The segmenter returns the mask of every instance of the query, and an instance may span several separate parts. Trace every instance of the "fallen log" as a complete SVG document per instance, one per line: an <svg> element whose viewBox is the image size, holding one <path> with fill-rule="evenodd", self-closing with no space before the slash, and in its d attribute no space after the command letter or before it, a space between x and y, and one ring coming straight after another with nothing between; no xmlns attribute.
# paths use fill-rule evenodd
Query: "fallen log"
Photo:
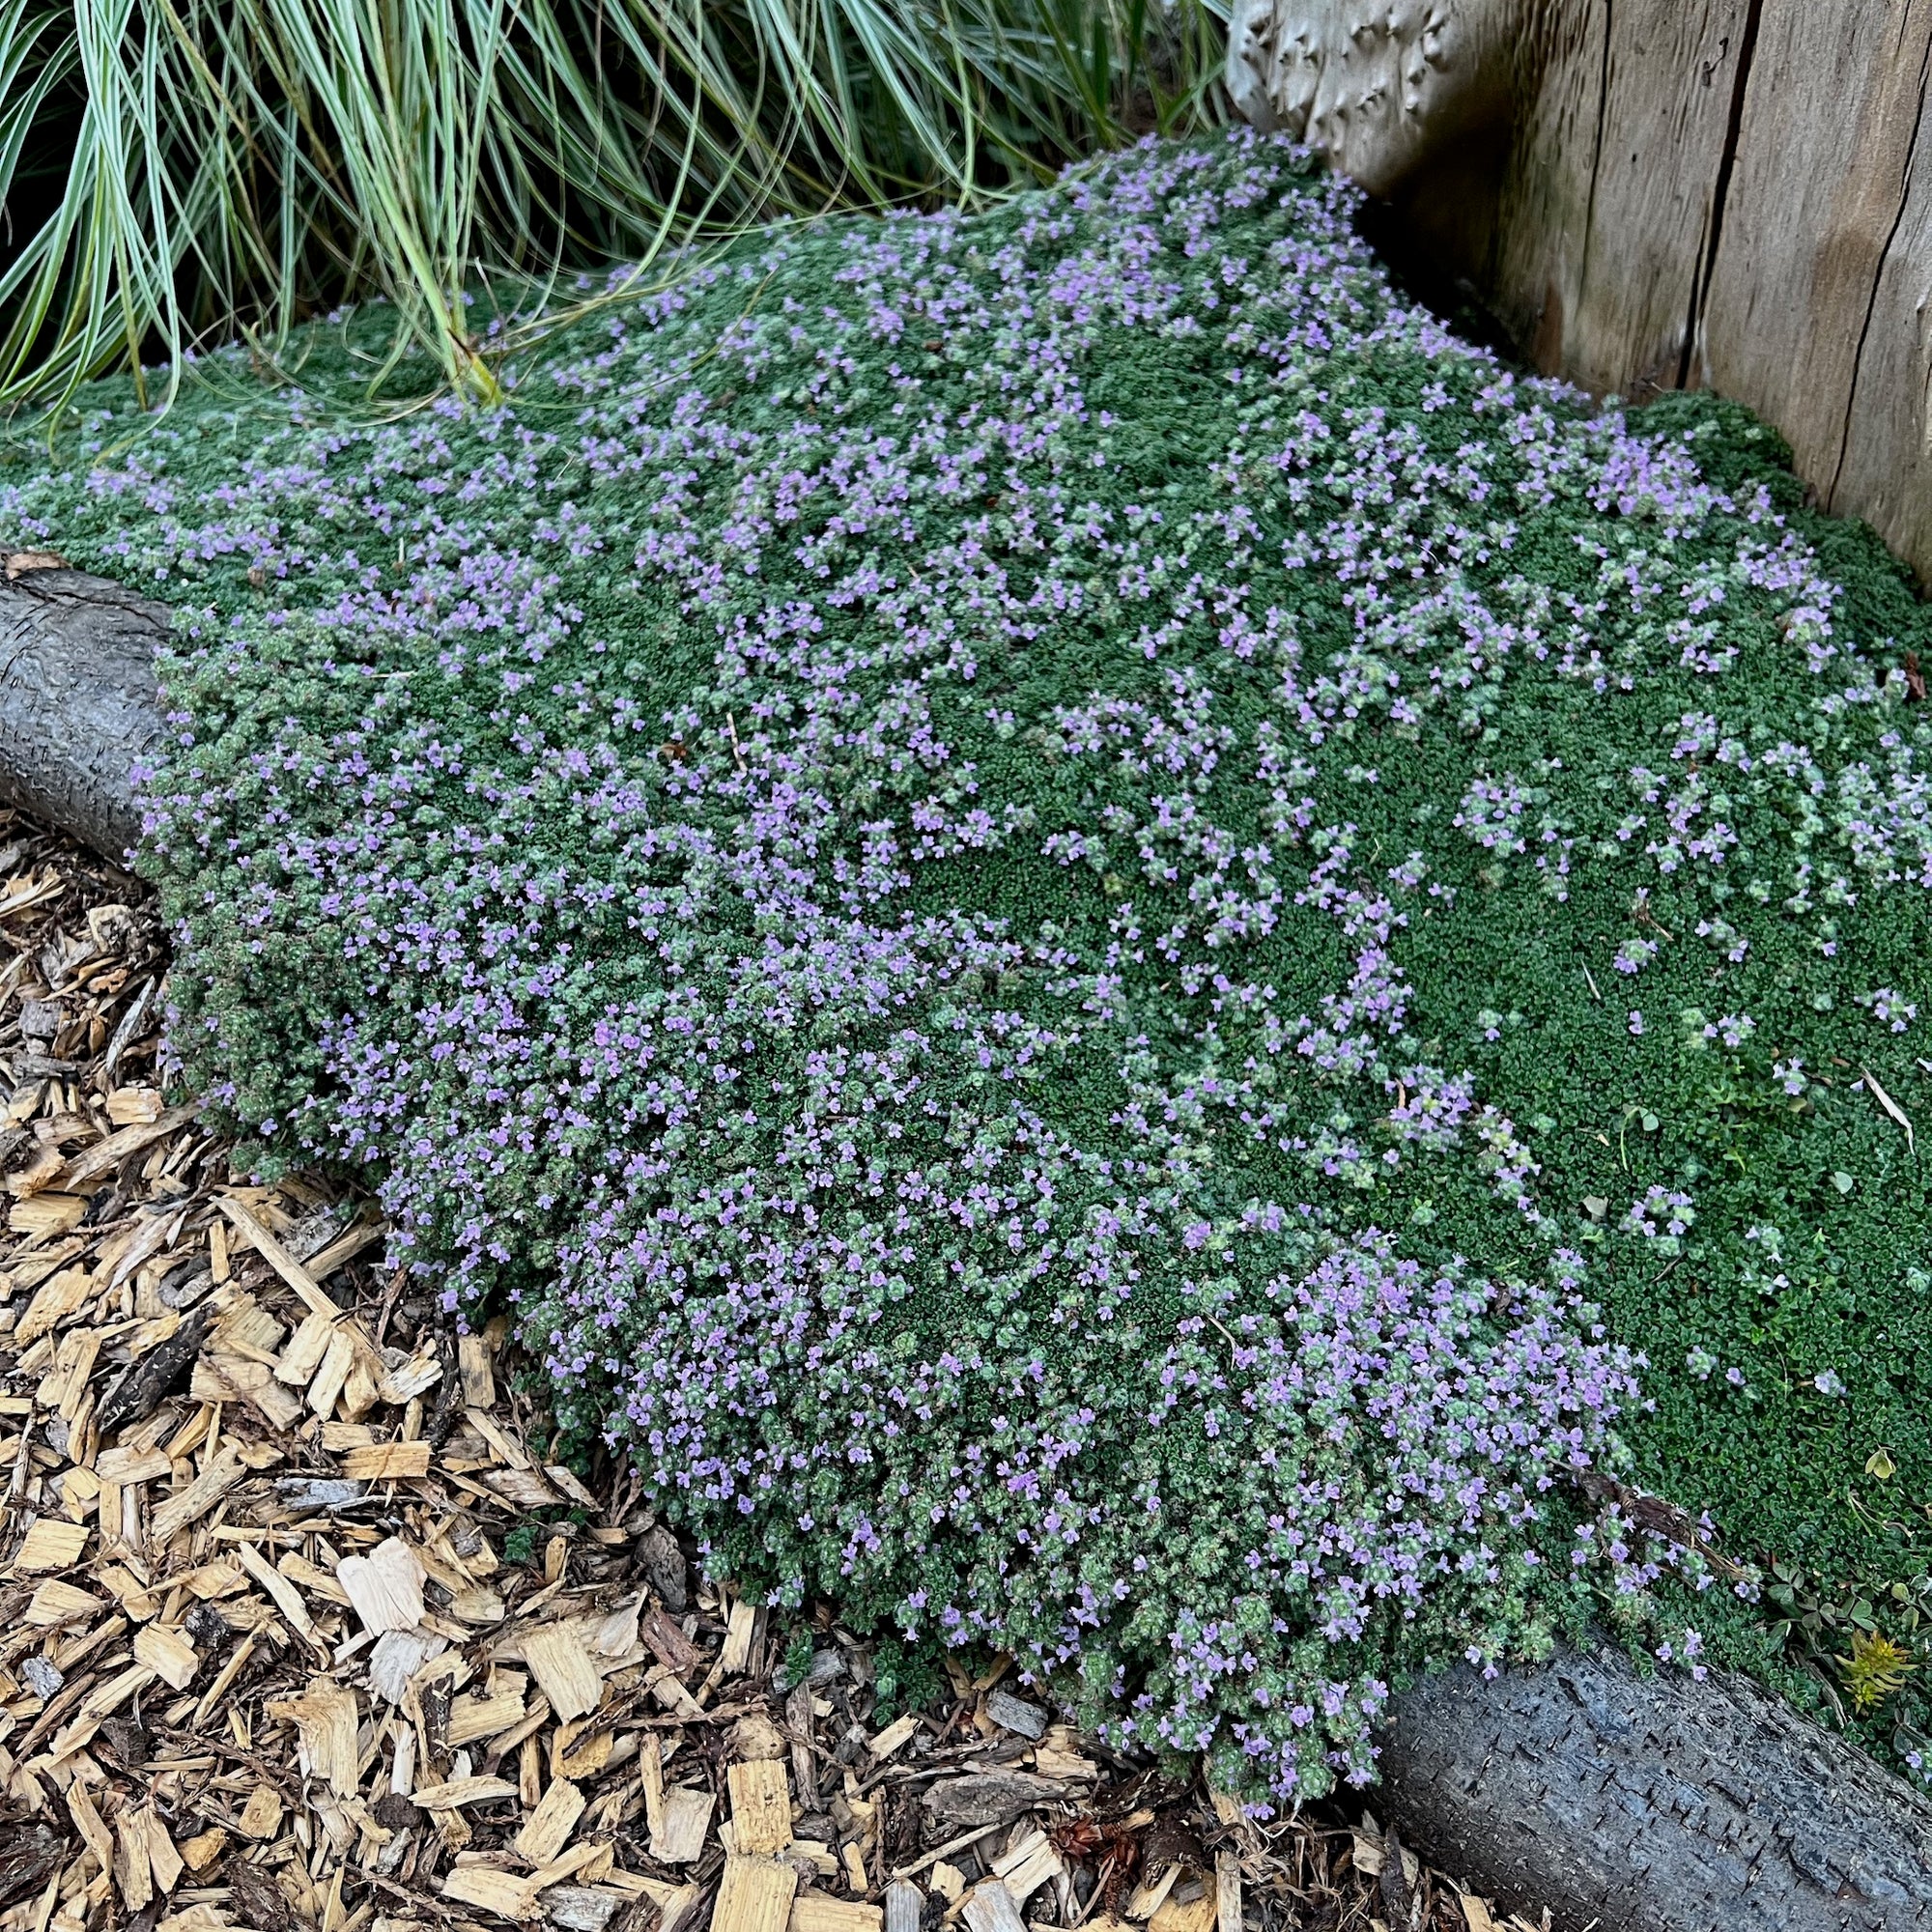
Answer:
<svg viewBox="0 0 1932 1932"><path fill-rule="evenodd" d="M1819 1727L1749 1679L1715 1671L1699 1682L1676 1667L1641 1674L1628 1655L1605 1646L1486 1680L1466 1664L1434 1675L1396 1699L1382 1746L1380 1801L1404 1840L1471 1887L1517 1908L1548 1904L1557 1926L1580 1932L1855 1932L1932 1925L1932 1803L1837 1733Z"/></svg>
<svg viewBox="0 0 1932 1932"><path fill-rule="evenodd" d="M167 610L111 582L64 568L29 568L0 585L0 799L65 830L103 855L120 862L138 838L141 822L131 784L132 770L156 752L163 729L154 659L170 619Z"/></svg>
<svg viewBox="0 0 1932 1932"><path fill-rule="evenodd" d="M1932 1801L1875 1763L1850 1740L1814 1724L1749 1681L1714 1672L1701 1682L1677 1669L1644 1675L1621 1653L1601 1649L1488 1679L1461 1665L1432 1677L1394 1699L1383 1742L1384 1806L1406 1842L1481 1892L1535 1913L1547 1906L1559 1932L1890 1932L1932 1925ZM0 584L0 796L118 858L139 834L129 769L156 747L163 727L152 658L169 621L165 609L99 579L49 568Z"/></svg>

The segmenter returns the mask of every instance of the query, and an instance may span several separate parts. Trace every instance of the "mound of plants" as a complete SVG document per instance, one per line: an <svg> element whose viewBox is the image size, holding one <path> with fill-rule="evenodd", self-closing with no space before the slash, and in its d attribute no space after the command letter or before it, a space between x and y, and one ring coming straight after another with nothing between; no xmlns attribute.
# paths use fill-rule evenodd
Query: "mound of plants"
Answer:
<svg viewBox="0 0 1932 1932"><path fill-rule="evenodd" d="M147 783L146 869L179 933L171 1051L270 1161L323 1161L366 1175L395 1224L394 1252L461 1312L510 1304L567 1426L621 1446L721 1571L905 1640L1000 1647L1115 1740L1194 1750L1257 1802L1287 1803L1372 1770L1370 1728L1399 1674L1438 1659L1534 1656L1588 1617L1610 1618L1668 1663L1811 1662L1849 1713L1916 1753L1918 1500L1932 1495L1924 1168L1932 819L1918 607L1869 535L1807 514L1769 432L1720 405L1677 399L1634 413L1514 375L1398 293L1351 230L1352 196L1287 144L1250 135L1128 151L987 215L829 221L756 241L601 310L505 373L512 408L438 401L380 422L341 406L380 317L316 327L299 384L263 391L224 357L156 424L124 388L93 392L80 444L0 471L0 527L173 603L172 752ZM1647 1490L1708 1519L1723 1562L1633 1498Z"/></svg>

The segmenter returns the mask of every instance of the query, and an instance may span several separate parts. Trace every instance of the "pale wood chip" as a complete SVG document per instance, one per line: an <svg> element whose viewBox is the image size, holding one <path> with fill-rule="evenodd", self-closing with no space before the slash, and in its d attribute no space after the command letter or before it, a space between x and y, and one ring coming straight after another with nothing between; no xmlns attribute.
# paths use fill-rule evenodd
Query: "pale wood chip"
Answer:
<svg viewBox="0 0 1932 1932"><path fill-rule="evenodd" d="M536 1915L537 1890L528 1880L498 1869L478 1865L455 1868L442 1879L440 1896L520 1923Z"/></svg>
<svg viewBox="0 0 1932 1932"><path fill-rule="evenodd" d="M185 1690L192 1681L200 1664L196 1649L179 1631L150 1622L135 1634L132 1652L137 1662L150 1669L176 1690Z"/></svg>
<svg viewBox="0 0 1932 1932"><path fill-rule="evenodd" d="M471 1332L458 1337L458 1363L466 1405L472 1410L487 1410L494 1405L496 1398L491 1350L485 1337Z"/></svg>
<svg viewBox="0 0 1932 1932"><path fill-rule="evenodd" d="M1212 1932L1217 1920L1218 1907L1215 1891L1209 1888L1185 1900L1171 1894L1150 1921L1150 1932Z"/></svg>
<svg viewBox="0 0 1932 1932"><path fill-rule="evenodd" d="M1065 1871L1065 1864L1043 1832L1035 1830L989 1865L992 1875L1000 1879L1018 1905L1023 1908L1036 1890Z"/></svg>
<svg viewBox="0 0 1932 1932"><path fill-rule="evenodd" d="M207 1403L247 1402L259 1410L270 1427L279 1432L292 1432L302 1412L302 1401L275 1381L269 1364L211 1346L196 1361L190 1379L190 1394L195 1400Z"/></svg>
<svg viewBox="0 0 1932 1932"><path fill-rule="evenodd" d="M554 1778L513 1841L514 1850L539 1867L554 1861L563 1850L587 1804L579 1787L569 1779Z"/></svg>
<svg viewBox="0 0 1932 1932"><path fill-rule="evenodd" d="M1498 1932L1497 1923L1484 1899L1465 1891L1459 1891L1458 1898L1467 1932Z"/></svg>
<svg viewBox="0 0 1932 1932"><path fill-rule="evenodd" d="M352 1601L333 1575L309 1562L297 1551L291 1549L277 1559L275 1569L308 1598L315 1597L348 1607Z"/></svg>
<svg viewBox="0 0 1932 1932"><path fill-rule="evenodd" d="M908 1881L896 1880L887 1887L884 1896L884 1932L919 1932L924 1904L923 1894Z"/></svg>
<svg viewBox="0 0 1932 1932"><path fill-rule="evenodd" d="M112 1864L112 1877L127 1909L132 1915L149 1906L154 1894L146 1833L131 1811L124 1811L116 1818L116 1850Z"/></svg>
<svg viewBox="0 0 1932 1932"><path fill-rule="evenodd" d="M1216 1932L1243 1932L1242 1889L1239 1856L1232 1847L1223 1846L1216 1854L1215 1874Z"/></svg>
<svg viewBox="0 0 1932 1932"><path fill-rule="evenodd" d="M156 1546L165 1548L177 1532L208 1513L247 1472L238 1454L224 1444L206 1468L186 1489L156 1509L150 1526Z"/></svg>
<svg viewBox="0 0 1932 1932"><path fill-rule="evenodd" d="M297 1293L308 1310L334 1322L342 1312L305 1268L242 1201L230 1194L216 1197L216 1207L241 1236L255 1249L284 1282Z"/></svg>
<svg viewBox="0 0 1932 1932"><path fill-rule="evenodd" d="M440 1359L432 1344L425 1343L405 1362L388 1370L379 1384L379 1395L383 1401L399 1406L424 1393L440 1379L442 1372Z"/></svg>
<svg viewBox="0 0 1932 1932"><path fill-rule="evenodd" d="M326 1677L314 1677L302 1697L267 1704L268 1715L295 1722L310 1772L325 1780L338 1800L355 1799L357 1788L357 1707L355 1692Z"/></svg>
<svg viewBox="0 0 1932 1932"><path fill-rule="evenodd" d="M138 1814L145 1834L148 1858L155 1886L163 1893L172 1892L179 1882L184 1869L184 1863L175 1847L170 1833L151 1804Z"/></svg>
<svg viewBox="0 0 1932 1932"><path fill-rule="evenodd" d="M113 1865L114 1838L94 1804L82 1781L76 1777L69 1785L67 1795L69 1812L81 1837L104 1870Z"/></svg>
<svg viewBox="0 0 1932 1932"><path fill-rule="evenodd" d="M85 1524L43 1516L34 1520L14 1556L11 1570L19 1574L36 1574L65 1569L78 1560L88 1541L89 1531Z"/></svg>
<svg viewBox="0 0 1932 1932"><path fill-rule="evenodd" d="M102 1482L125 1486L168 1478L173 1465L165 1451L157 1446L142 1447L118 1447L102 1450L96 1459L95 1470Z"/></svg>
<svg viewBox="0 0 1932 1932"><path fill-rule="evenodd" d="M920 1729L920 1719L917 1713L905 1713L867 1741L867 1750L875 1761L882 1762L903 1747Z"/></svg>
<svg viewBox="0 0 1932 1932"><path fill-rule="evenodd" d="M566 1464L544 1465L544 1472L552 1484L568 1499L587 1509L600 1508L599 1499Z"/></svg>
<svg viewBox="0 0 1932 1932"><path fill-rule="evenodd" d="M448 1743L453 1749L480 1740L498 1736L522 1722L527 1713L522 1690L513 1690L489 1696L471 1696L455 1699L451 1707L447 1730Z"/></svg>
<svg viewBox="0 0 1932 1932"><path fill-rule="evenodd" d="M326 1418L332 1414L355 1361L355 1346L346 1332L338 1326L331 1335L321 1363L311 1378L306 1394L306 1406L318 1416Z"/></svg>
<svg viewBox="0 0 1932 1932"><path fill-rule="evenodd" d="M449 1640L439 1633L418 1629L384 1633L369 1651L368 1683L372 1694L391 1705L402 1705L410 1682L423 1666L447 1649ZM456 1733L456 1714L468 1700L459 1700L452 1710L450 1743L453 1748L491 1733L469 1730L460 1737Z"/></svg>
<svg viewBox="0 0 1932 1932"><path fill-rule="evenodd" d="M353 1450L343 1460L343 1475L351 1480L375 1481L422 1478L429 1471L431 1449L426 1439L409 1442L395 1442Z"/></svg>
<svg viewBox="0 0 1932 1932"><path fill-rule="evenodd" d="M62 1580L50 1578L39 1585L24 1613L24 1623L35 1628L54 1628L90 1615L107 1607L101 1599Z"/></svg>
<svg viewBox="0 0 1932 1932"><path fill-rule="evenodd" d="M378 1635L389 1631L410 1629L421 1623L424 1614L423 1582L426 1573L420 1560L408 1545L392 1535L368 1555L344 1557L337 1567L336 1581L347 1594L366 1629Z"/></svg>
<svg viewBox="0 0 1932 1932"><path fill-rule="evenodd" d="M489 1446L493 1453L513 1471L527 1472L533 1469L532 1459L518 1441L482 1408L472 1406L467 1410L467 1420Z"/></svg>
<svg viewBox="0 0 1932 1932"><path fill-rule="evenodd" d="M712 1918L713 1932L785 1932L797 1889L799 1873L790 1863L775 1858L727 1853Z"/></svg>
<svg viewBox="0 0 1932 1932"><path fill-rule="evenodd" d="M299 1591L266 1561L252 1545L244 1543L238 1546L237 1554L242 1564L268 1594L293 1629L305 1639L319 1643L313 1623Z"/></svg>
<svg viewBox="0 0 1932 1932"><path fill-rule="evenodd" d="M518 1797L518 1787L497 1776L470 1776L418 1788L411 1795L413 1803L425 1809L454 1810L469 1804L496 1802Z"/></svg>
<svg viewBox="0 0 1932 1932"><path fill-rule="evenodd" d="M177 1129L194 1120L202 1111L202 1102L197 1102L167 1110L149 1122L125 1125L69 1162L68 1184L77 1187L109 1173L127 1157L174 1133Z"/></svg>
<svg viewBox="0 0 1932 1932"><path fill-rule="evenodd" d="M741 1674L749 1667L751 1650L757 1624L757 1607L740 1596L733 1601L728 1616L724 1641L716 1666L721 1676Z"/></svg>
<svg viewBox="0 0 1932 1932"><path fill-rule="evenodd" d="M678 1784L664 1790L661 1826L652 1832L649 1844L650 1858L662 1864L694 1863L702 1856L715 1804L714 1793Z"/></svg>
<svg viewBox="0 0 1932 1932"><path fill-rule="evenodd" d="M310 1311L293 1332L273 1371L274 1378L289 1387L306 1389L336 1335L336 1319Z"/></svg>
<svg viewBox="0 0 1932 1932"><path fill-rule="evenodd" d="M582 1641L574 1630L560 1624L533 1630L524 1638L524 1658L556 1716L566 1722L595 1711L603 1695L603 1684Z"/></svg>
<svg viewBox="0 0 1932 1932"><path fill-rule="evenodd" d="M768 1855L782 1852L792 1839L789 1788L785 1765L781 1760L758 1759L731 1764L726 1771L732 1816L734 1849L743 1855Z"/></svg>
<svg viewBox="0 0 1932 1932"><path fill-rule="evenodd" d="M996 1878L989 1878L975 1886L962 1902L962 1915L971 1932L1026 1932L1025 1924L1013 1896L1003 1882Z"/></svg>
<svg viewBox="0 0 1932 1932"><path fill-rule="evenodd" d="M51 1331L80 1309L97 1291L94 1274L84 1266L62 1270L43 1283L22 1314L11 1339L12 1348L23 1351L34 1340ZM34 1203L24 1201L14 1209L9 1222L19 1232L17 1216ZM41 1197L43 1201L57 1197Z"/></svg>
<svg viewBox="0 0 1932 1932"><path fill-rule="evenodd" d="M89 1203L85 1197L62 1193L40 1193L15 1202L9 1211L8 1226L11 1231L28 1236L43 1238L65 1233L77 1226L86 1213Z"/></svg>
<svg viewBox="0 0 1932 1932"><path fill-rule="evenodd" d="M239 1829L242 1834L253 1840L266 1842L273 1839L280 1831L285 1809L282 1798L272 1785L264 1783L255 1785L239 1819Z"/></svg>
<svg viewBox="0 0 1932 1932"><path fill-rule="evenodd" d="M797 1895L792 1906L788 1932L884 1932L885 1914L880 1907L858 1901L838 1900L816 1890Z"/></svg>

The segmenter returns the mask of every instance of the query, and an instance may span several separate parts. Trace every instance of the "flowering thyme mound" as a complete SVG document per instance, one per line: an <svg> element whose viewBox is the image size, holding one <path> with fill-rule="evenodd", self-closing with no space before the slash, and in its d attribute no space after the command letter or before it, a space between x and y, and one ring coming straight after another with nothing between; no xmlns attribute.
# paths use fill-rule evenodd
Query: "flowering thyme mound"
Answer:
<svg viewBox="0 0 1932 1932"><path fill-rule="evenodd" d="M303 389L238 396L231 367L145 437L119 397L89 425L95 463L0 495L6 524L185 608L167 680L182 728L152 791L147 857L181 934L174 1040L185 1069L274 1150L368 1167L413 1264L458 1306L512 1299L567 1421L619 1438L726 1571L923 1637L1001 1645L1122 1738L1214 1747L1223 1778L1285 1800L1362 1773L1390 1673L1430 1657L1533 1652L1597 1593L1669 1656L1704 1569L1581 1505L1568 1473L1605 1463L1719 1519L1734 1545L1853 1576L1880 1535L1842 1500L1879 1441L1923 1495L1924 1183L1889 1102L1932 1125L1917 1070L1932 849L1924 726L1900 667L1912 603L1860 537L1804 516L1765 431L1709 405L1629 418L1508 373L1397 296L1350 230L1351 199L1289 147L1245 134L1206 148L1141 148L995 214L804 228L602 308L517 374L517 409L357 423L316 398L355 367L356 323L313 330ZM1746 1645L1757 1612L1706 1599L1698 1626Z"/></svg>

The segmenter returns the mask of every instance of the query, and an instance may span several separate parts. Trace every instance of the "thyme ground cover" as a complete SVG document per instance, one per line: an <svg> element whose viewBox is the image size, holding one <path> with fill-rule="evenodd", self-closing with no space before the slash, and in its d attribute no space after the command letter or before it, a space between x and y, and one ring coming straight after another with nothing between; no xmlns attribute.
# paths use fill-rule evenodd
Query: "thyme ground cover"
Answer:
<svg viewBox="0 0 1932 1932"><path fill-rule="evenodd" d="M165 676L179 722L142 856L179 931L172 1051L270 1155L366 1169L410 1261L460 1310L511 1302L569 1424L621 1440L724 1571L923 1640L997 1644L1120 1738L1213 1750L1221 1777L1280 1803L1370 1770L1369 1727L1396 1673L1430 1658L1531 1654L1587 1612L1614 1616L1668 1661L1776 1656L1757 1587L1585 1500L1572 1477L1595 1467L1710 1514L1726 1548L1834 1589L1901 1585L1868 1614L1911 1639L1914 1501L1932 1495L1924 1174L1902 1123L1924 1108L1932 827L1917 606L1869 536L1808 516L1767 431L1709 402L1624 413L1512 374L1397 294L1350 229L1351 196L1287 145L1250 135L1121 155L990 216L831 223L754 242L553 341L503 412L439 405L373 425L327 401L355 367L357 318L314 328L304 386L248 395L230 361L144 434L120 391L96 396L81 461L7 471L0 526L166 597L184 613ZM1914 1682L1883 1713L1916 1751Z"/></svg>

